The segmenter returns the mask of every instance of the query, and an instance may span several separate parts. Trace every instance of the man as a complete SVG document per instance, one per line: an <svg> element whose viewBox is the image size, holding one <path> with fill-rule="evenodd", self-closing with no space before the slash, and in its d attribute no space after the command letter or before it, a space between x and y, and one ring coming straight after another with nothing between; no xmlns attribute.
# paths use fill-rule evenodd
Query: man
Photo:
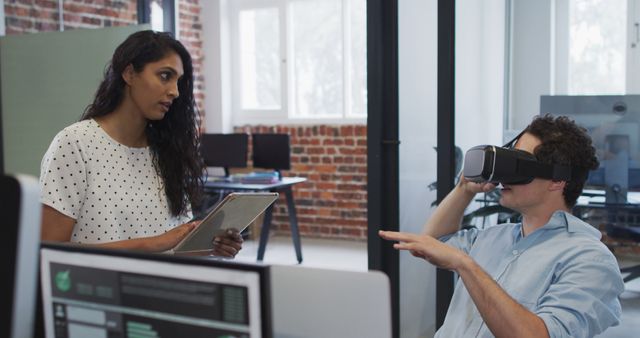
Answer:
<svg viewBox="0 0 640 338"><path fill-rule="evenodd" d="M477 193L494 189L496 185L471 182L462 177L459 183L440 204L426 224L423 235L380 231L380 237L399 242L393 245L397 250L409 250L414 256L422 258L439 267L457 272L462 283L457 283L444 324L436 334L438 337L592 337L619 322L621 308L618 298L624 287L615 256L600 242L601 232L573 216L570 212L582 190L587 175L575 175L566 181L536 178L526 184L502 184L501 205L522 213L522 223L497 225L483 230L458 230L464 210ZM598 164L590 139L584 130L565 117L554 118L548 115L534 119L516 143L515 148L534 154L538 162L588 170L597 168Z"/></svg>

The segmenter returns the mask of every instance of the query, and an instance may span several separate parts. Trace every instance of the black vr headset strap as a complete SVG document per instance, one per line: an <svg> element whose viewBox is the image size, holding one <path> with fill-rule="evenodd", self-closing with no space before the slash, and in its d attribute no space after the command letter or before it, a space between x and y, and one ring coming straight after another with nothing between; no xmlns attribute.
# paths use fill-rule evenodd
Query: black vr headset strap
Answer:
<svg viewBox="0 0 640 338"><path fill-rule="evenodd" d="M572 167L561 165L554 165L542 163L533 160L519 159L517 169L519 174L527 176L554 180L555 181L570 181L572 177Z"/></svg>
<svg viewBox="0 0 640 338"><path fill-rule="evenodd" d="M580 177L575 174L579 174L583 171L562 165L554 165L546 164L533 160L519 159L518 162L517 169L518 173L527 176L554 180L557 181L570 181L572 177ZM514 138L503 146L505 148L514 148L517 141L528 129L528 125Z"/></svg>
<svg viewBox="0 0 640 338"><path fill-rule="evenodd" d="M510 141L501 147L506 148L514 148L515 144L519 138L523 135L528 128L528 125L526 128L522 130L519 134Z"/></svg>

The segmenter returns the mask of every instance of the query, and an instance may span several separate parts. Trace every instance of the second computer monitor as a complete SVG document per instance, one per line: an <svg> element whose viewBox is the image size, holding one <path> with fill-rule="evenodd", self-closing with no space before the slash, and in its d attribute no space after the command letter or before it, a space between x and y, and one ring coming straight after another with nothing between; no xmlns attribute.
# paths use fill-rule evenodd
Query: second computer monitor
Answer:
<svg viewBox="0 0 640 338"><path fill-rule="evenodd" d="M290 140L288 134L252 134L253 142L252 141L253 152L253 166L259 168L273 169L278 171L281 170L290 170Z"/></svg>
<svg viewBox="0 0 640 338"><path fill-rule="evenodd" d="M211 167L220 167L225 168L225 172L228 176L228 168L240 168L247 167L248 139L248 134L235 133L237 134L203 134L201 138L201 152L206 166Z"/></svg>

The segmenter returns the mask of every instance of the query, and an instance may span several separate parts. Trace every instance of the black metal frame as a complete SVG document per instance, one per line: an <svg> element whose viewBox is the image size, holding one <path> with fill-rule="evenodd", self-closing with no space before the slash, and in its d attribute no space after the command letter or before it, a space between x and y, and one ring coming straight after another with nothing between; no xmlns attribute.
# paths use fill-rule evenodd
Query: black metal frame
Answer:
<svg viewBox="0 0 640 338"><path fill-rule="evenodd" d="M398 10L398 0L368 0L367 5L367 35L368 113L367 122L368 208L368 269L383 271L389 276L391 287L392 325L393 337L399 337L399 254L390 243L382 241L377 232L381 230L399 231L399 200L398 111L398 24L397 20Z"/></svg>
<svg viewBox="0 0 640 338"><path fill-rule="evenodd" d="M447 0L438 0L438 42L437 108L438 112L437 123L438 128L437 139L437 201L441 202L454 187L455 177L455 87L455 1ZM453 294L454 282L453 272L438 269L436 279L436 329L442 326Z"/></svg>
<svg viewBox="0 0 640 338"><path fill-rule="evenodd" d="M393 336L399 338L399 254L392 246L384 243L377 234L379 229L395 231L399 230L399 148L398 105L399 101L398 82L398 0L369 0L367 4L368 104L368 249L369 269L381 270L389 276L391 284ZM438 91L437 180L437 198L439 202L454 188L455 176L454 116L455 105L455 2L450 0L438 0ZM442 325L453 293L453 275L450 271L437 270L436 313L436 329Z"/></svg>
<svg viewBox="0 0 640 338"><path fill-rule="evenodd" d="M176 35L176 24L175 15L176 11L175 0L162 0L163 14L163 26L164 31ZM150 0L137 0L138 23L143 24L150 23Z"/></svg>

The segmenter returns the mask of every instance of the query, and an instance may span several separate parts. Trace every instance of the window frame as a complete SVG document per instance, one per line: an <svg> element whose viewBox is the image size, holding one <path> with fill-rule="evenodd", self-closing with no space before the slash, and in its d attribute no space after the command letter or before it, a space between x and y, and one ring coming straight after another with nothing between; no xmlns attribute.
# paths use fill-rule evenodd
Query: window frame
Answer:
<svg viewBox="0 0 640 338"><path fill-rule="evenodd" d="M340 116L333 115L325 116L301 116L296 114L296 105L294 92L295 66L290 60L294 59L294 49L292 28L291 5L295 2L300 2L306 0L233 0L229 6L228 15L230 44L231 88L231 120L234 125L257 124L366 124L367 115L352 115L352 101L351 92L352 81L350 71L352 62L350 45L351 39L351 21L350 12L351 0L339 0L342 4L342 30L343 58L342 69L343 93L344 97L342 104L343 110ZM280 71L281 104L279 109L260 108L256 109L243 109L241 103L242 89L242 83L240 57L240 44L239 19L241 11L246 10L272 8L277 9L279 18L280 60L282 66Z"/></svg>

